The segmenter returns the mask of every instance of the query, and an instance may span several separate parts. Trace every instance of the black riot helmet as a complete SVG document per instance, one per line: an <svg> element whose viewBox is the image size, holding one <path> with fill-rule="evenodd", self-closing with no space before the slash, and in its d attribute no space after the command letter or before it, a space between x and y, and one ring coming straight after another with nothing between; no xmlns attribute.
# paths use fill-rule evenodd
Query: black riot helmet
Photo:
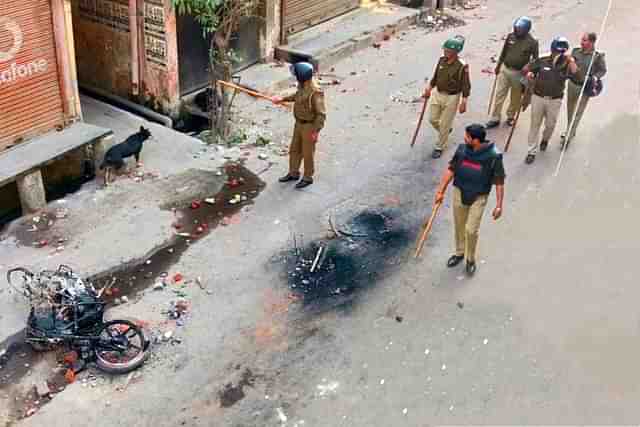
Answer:
<svg viewBox="0 0 640 427"><path fill-rule="evenodd" d="M313 65L309 63L305 62L299 62L294 64L290 66L291 73L295 76L299 83L303 83L307 81L312 79L314 71Z"/></svg>
<svg viewBox="0 0 640 427"><path fill-rule="evenodd" d="M515 20L513 28L515 35L520 38L525 37L531 31L532 25L532 21L528 16L523 16Z"/></svg>
<svg viewBox="0 0 640 427"><path fill-rule="evenodd" d="M554 38L551 44L551 51L554 53L558 53L563 54L569 50L570 46L569 42L565 37L559 36Z"/></svg>

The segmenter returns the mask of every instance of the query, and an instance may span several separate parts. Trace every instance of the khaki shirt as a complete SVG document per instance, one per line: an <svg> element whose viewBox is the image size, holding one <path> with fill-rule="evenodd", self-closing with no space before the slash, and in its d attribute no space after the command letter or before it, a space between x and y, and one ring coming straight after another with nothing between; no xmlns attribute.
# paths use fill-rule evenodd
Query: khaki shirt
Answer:
<svg viewBox="0 0 640 427"><path fill-rule="evenodd" d="M529 34L523 38L518 38L514 33L510 33L506 39L497 64L503 64L512 69L521 70L530 62L538 59L539 53L539 42Z"/></svg>
<svg viewBox="0 0 640 427"><path fill-rule="evenodd" d="M299 87L296 93L290 96L284 98L284 101L294 101L294 116L298 122L309 123L313 123L314 128L319 131L324 127L326 116L326 109L325 105L324 94L313 81L312 83Z"/></svg>
<svg viewBox="0 0 640 427"><path fill-rule="evenodd" d="M564 94L564 90L566 85L566 80L571 76L566 59L562 55L554 65L553 55L549 54L539 58L527 66L528 70L535 74L535 80L533 84L533 93L542 97L550 97L554 99L562 98Z"/></svg>
<svg viewBox="0 0 640 427"><path fill-rule="evenodd" d="M467 64L458 57L452 64L447 63L447 58L443 56L439 60L436 70L430 81L430 86L437 88L438 92L449 94L457 94L461 92L463 97L466 98L470 95L471 85L470 86L469 68Z"/></svg>
<svg viewBox="0 0 640 427"><path fill-rule="evenodd" d="M607 73L607 69L605 59L605 54L601 52L596 52L594 51L587 53L580 48L574 48L571 55L575 58L578 71L572 80L576 84L580 85L584 82L590 63L595 52L596 54L595 58L591 67L591 75L601 79Z"/></svg>

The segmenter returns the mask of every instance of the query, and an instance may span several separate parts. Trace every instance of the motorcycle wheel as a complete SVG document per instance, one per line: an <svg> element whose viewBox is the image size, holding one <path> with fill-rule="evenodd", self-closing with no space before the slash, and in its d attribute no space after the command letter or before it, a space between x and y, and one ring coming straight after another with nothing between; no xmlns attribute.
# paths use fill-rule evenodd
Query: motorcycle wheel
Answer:
<svg viewBox="0 0 640 427"><path fill-rule="evenodd" d="M96 357L96 363L99 369L107 373L114 374L124 374L133 371L142 365L146 359L147 354L145 346L146 342L142 330L132 322L124 320L114 320L105 323L98 334L100 338L94 349ZM126 343L126 351L118 351L111 349L105 347L115 340Z"/></svg>

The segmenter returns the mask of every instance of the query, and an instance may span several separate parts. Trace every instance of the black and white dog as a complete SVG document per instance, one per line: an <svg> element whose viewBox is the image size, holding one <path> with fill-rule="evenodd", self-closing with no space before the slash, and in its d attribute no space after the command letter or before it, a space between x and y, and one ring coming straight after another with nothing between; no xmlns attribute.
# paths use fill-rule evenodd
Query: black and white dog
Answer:
<svg viewBox="0 0 640 427"><path fill-rule="evenodd" d="M150 131L142 126L138 132L130 136L123 142L115 145L108 150L100 167L101 170L106 168L105 177L105 186L110 182L110 176L113 169L120 170L125 164L125 159L129 157L134 156L137 163L140 163L140 155L145 141L151 137Z"/></svg>

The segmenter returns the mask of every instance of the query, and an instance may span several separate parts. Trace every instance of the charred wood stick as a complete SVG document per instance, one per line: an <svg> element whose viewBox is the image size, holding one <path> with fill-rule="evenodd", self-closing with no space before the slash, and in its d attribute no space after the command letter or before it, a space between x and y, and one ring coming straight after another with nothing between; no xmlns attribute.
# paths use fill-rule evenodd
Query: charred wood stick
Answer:
<svg viewBox="0 0 640 427"><path fill-rule="evenodd" d="M324 246L320 246L318 250L315 258L310 271L312 273L314 272L318 264L318 262L322 253L324 249Z"/></svg>
<svg viewBox="0 0 640 427"><path fill-rule="evenodd" d="M415 258L419 257L423 249L425 243L429 234L436 216L439 210L442 205L442 202L439 202L434 205L431 215L422 227L421 229L421 233L418 240L416 249L415 254Z"/></svg>

